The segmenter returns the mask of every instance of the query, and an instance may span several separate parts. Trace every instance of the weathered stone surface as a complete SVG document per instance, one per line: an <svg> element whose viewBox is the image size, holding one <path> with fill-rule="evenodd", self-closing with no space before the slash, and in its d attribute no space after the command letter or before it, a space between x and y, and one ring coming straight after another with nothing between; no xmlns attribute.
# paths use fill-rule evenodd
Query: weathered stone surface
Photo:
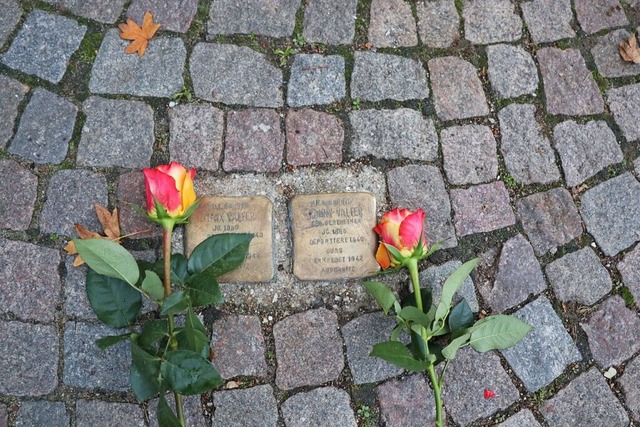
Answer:
<svg viewBox="0 0 640 427"><path fill-rule="evenodd" d="M355 32L355 18L357 10L357 0L321 0L308 3L305 5L303 27L303 36L305 41L321 43L330 45L349 44L352 42Z"/></svg>
<svg viewBox="0 0 640 427"><path fill-rule="evenodd" d="M211 344L215 357L212 362L222 377L226 379L238 376L265 376L268 370L265 359L265 345L258 316L239 316L228 316L213 322Z"/></svg>
<svg viewBox="0 0 640 427"><path fill-rule="evenodd" d="M604 103L599 89L591 73L587 68L583 58L578 49L569 49L563 50L553 47L538 50L537 56L543 81L547 110L551 114L582 115L598 114L604 112Z"/></svg>
<svg viewBox="0 0 640 427"><path fill-rule="evenodd" d="M127 0L84 0L80 1L76 0L42 0L48 3L67 10L75 15L81 16L87 18L104 23L114 24L122 12L124 6ZM141 23L141 19L137 22Z"/></svg>
<svg viewBox="0 0 640 427"><path fill-rule="evenodd" d="M37 324L33 325L15 321L0 321L0 351L3 355L3 361L0 365L0 393L16 396L37 396L49 394L54 391L58 384L57 372L58 364L58 352L59 344L56 330L54 326Z"/></svg>
<svg viewBox="0 0 640 427"><path fill-rule="evenodd" d="M29 226L33 214L37 191L38 180L36 176L12 160L8 159L0 159L0 199L3 201L0 205L0 228L6 228L16 230L26 230Z"/></svg>
<svg viewBox="0 0 640 427"><path fill-rule="evenodd" d="M498 160L496 150L496 141L489 127L478 125L452 126L442 130L440 135L444 164L444 168L448 182L455 185L478 184L494 180L498 172Z"/></svg>
<svg viewBox="0 0 640 427"><path fill-rule="evenodd" d="M463 3L463 7L462 16L464 20L465 38L475 44L489 44L508 41L516 41L520 39L522 34L522 21L515 11L515 6L508 0L469 0Z"/></svg>
<svg viewBox="0 0 640 427"><path fill-rule="evenodd" d="M522 12L528 29L534 42L539 43L551 42L562 39L575 37L576 34L571 25L573 18L573 14L570 0L535 0L527 2L521 3Z"/></svg>
<svg viewBox="0 0 640 427"><path fill-rule="evenodd" d="M300 0L249 0L241 2L234 0L219 0L210 10L208 29L209 35L222 34L257 34L276 38L281 37L292 36L295 24L295 16L300 4Z"/></svg>
<svg viewBox="0 0 640 427"><path fill-rule="evenodd" d="M2 63L7 66L16 70L39 77L53 83L58 83L64 75L71 56L78 48L86 31L86 27L66 17L54 15L35 9L27 18L8 50L2 57Z"/></svg>
<svg viewBox="0 0 640 427"><path fill-rule="evenodd" d="M425 45L434 48L447 48L455 41L460 38L459 28L460 20L455 4L454 0L434 0L436 1L420 2L416 4L418 23L418 31L420 38Z"/></svg>
<svg viewBox="0 0 640 427"><path fill-rule="evenodd" d="M419 274L421 286L430 288L432 293L433 302L437 304L440 300L444 283L449 276L458 268L463 264L458 260L452 260L443 264L430 266ZM474 284L470 276L468 276L455 294L453 300L454 305L464 299L473 313L479 312L479 303L476 296Z"/></svg>
<svg viewBox="0 0 640 427"><path fill-rule="evenodd" d="M534 392L548 385L556 378L561 375L569 364L579 361L582 357L571 337L567 332L546 296L542 296L515 312L514 316L531 325L533 329L519 343L512 347L501 351L514 372L522 381L528 391Z"/></svg>
<svg viewBox="0 0 640 427"><path fill-rule="evenodd" d="M447 371L447 379L443 392L443 399L447 404L447 410L455 422L462 426L466 426L475 420L484 417L509 406L518 399L519 395L518 391L501 365L498 355L494 352L478 353L467 346L459 351ZM489 399L483 399L483 393L486 388L496 393L496 397Z"/></svg>
<svg viewBox="0 0 640 427"><path fill-rule="evenodd" d="M640 319L635 312L627 308L623 299L619 295L615 295L603 302L598 310L591 318L588 323L580 323L587 335L594 360L603 368L613 365L618 365L630 357L640 349Z"/></svg>
<svg viewBox="0 0 640 427"><path fill-rule="evenodd" d="M624 373L620 379L619 382L626 398L626 402L631 411L633 416L636 421L640 421L640 357L637 357L626 366Z"/></svg>
<svg viewBox="0 0 640 427"><path fill-rule="evenodd" d="M183 33L187 32L198 9L198 0L165 0L161 2L157 2L152 0L133 0L127 11L127 16L131 18L138 23L142 22L143 16L146 11L151 12L155 22L162 23L162 29L172 31Z"/></svg>
<svg viewBox="0 0 640 427"><path fill-rule="evenodd" d="M346 85L344 76L345 66L344 58L339 55L326 56L318 54L296 54L291 67L291 75L289 81L287 100L288 106L297 107L319 104L330 104L341 99L345 96L345 89Z"/></svg>
<svg viewBox="0 0 640 427"><path fill-rule="evenodd" d="M3 7L0 10L0 47L4 44L8 37L12 32L20 20L22 13L22 9L16 0L7 0L3 3Z"/></svg>
<svg viewBox="0 0 640 427"><path fill-rule="evenodd" d="M582 234L582 226L580 217L569 192L562 188L555 188L549 191L534 194L521 199L516 202L517 214L530 241L536 254L540 256L550 251L555 252L556 248L569 242Z"/></svg>
<svg viewBox="0 0 640 427"><path fill-rule="evenodd" d="M595 239L598 245L607 256L614 255L634 244L640 237L633 231L640 229L640 184L631 173L625 173L586 191L582 197L581 211L587 230Z"/></svg>
<svg viewBox="0 0 640 427"><path fill-rule="evenodd" d="M624 259L620 262L619 262L617 267L622 276L623 284L629 289L633 296L637 307L640 307L640 246L636 246L634 250L625 255Z"/></svg>
<svg viewBox="0 0 640 427"><path fill-rule="evenodd" d="M473 65L466 61L457 57L440 57L429 60L428 65L431 81L436 112L440 120L448 120L461 119L488 115L489 111L481 82Z"/></svg>
<svg viewBox="0 0 640 427"><path fill-rule="evenodd" d="M424 377L418 374L414 374L401 380L391 380L379 385L376 389L380 406L381 416L382 421L388 426L417 427L421 427L435 423L435 409L432 390L427 385ZM416 412L414 408L421 408Z"/></svg>
<svg viewBox="0 0 640 427"><path fill-rule="evenodd" d="M418 42L416 30L416 26L409 3L402 0L373 0L371 3L368 39L375 47L402 47L415 46Z"/></svg>
<svg viewBox="0 0 640 427"><path fill-rule="evenodd" d="M555 396L542 404L539 410L549 425L559 426L590 425L595 419L604 426L620 427L629 426L629 418L603 377L595 367L582 374L571 382Z"/></svg>
<svg viewBox="0 0 640 427"><path fill-rule="evenodd" d="M591 305L595 303L612 289L612 281L606 269L600 262L599 258L588 246L578 251L568 254L561 258L552 262L545 267L545 271L557 298L563 301L574 301L583 304Z"/></svg>
<svg viewBox="0 0 640 427"><path fill-rule="evenodd" d="M43 426L55 426L64 427L70 425L70 418L66 411L65 404L61 402L37 401L24 401L21 405L18 411L15 426L18 427Z"/></svg>
<svg viewBox="0 0 640 427"><path fill-rule="evenodd" d="M443 241L442 248L448 248L457 246L457 241L452 223L451 206L450 200L445 188L444 181L440 172L435 166L409 165L390 170L387 174L388 190L392 205L399 206L413 210L421 208L428 213L428 217L425 221L425 235L429 243ZM419 192L413 190L420 187Z"/></svg>
<svg viewBox="0 0 640 427"><path fill-rule="evenodd" d="M22 84L18 81L0 74L0 148L4 148L13 134L14 123L18 113L18 107L28 91L28 87Z"/></svg>
<svg viewBox="0 0 640 427"><path fill-rule="evenodd" d="M499 427L541 427L541 424L536 420L531 411L527 409L523 409L514 415L510 417L504 422L497 425Z"/></svg>
<svg viewBox="0 0 640 427"><path fill-rule="evenodd" d="M363 110L350 112L350 121L355 133L352 143L352 150L355 157L361 157L371 155L379 158L388 159L407 158L415 160L424 160L428 161L437 159L437 135L432 119L424 118L420 112L406 108L401 108L392 110Z"/></svg>
<svg viewBox="0 0 640 427"><path fill-rule="evenodd" d="M59 303L60 279L58 271L60 256L57 250L42 247L29 243L0 239L0 284L0 312L5 315L10 313L20 319L47 322L53 322Z"/></svg>
<svg viewBox="0 0 640 427"><path fill-rule="evenodd" d="M560 173L555 162L555 157L549 141L543 133L542 127L535 118L536 106L528 104L511 104L501 110L498 114L502 136L501 149L508 172L519 182L526 184L538 183L543 184L548 184L560 180Z"/></svg>
<svg viewBox="0 0 640 427"><path fill-rule="evenodd" d="M302 386L317 385L336 379L344 367L344 361L342 353L342 340L338 332L337 314L323 308L320 308L292 315L276 323L273 328L277 361L276 384L280 389L287 390Z"/></svg>
<svg viewBox="0 0 640 427"><path fill-rule="evenodd" d="M284 146L284 136L281 131L279 114L275 110L259 109L229 111L227 118L226 144L223 165L225 172L234 170L264 172L279 171L282 161Z"/></svg>
<svg viewBox="0 0 640 427"><path fill-rule="evenodd" d="M183 104L169 110L170 132L170 141L169 145L171 160L175 161L193 168L215 171L219 170L219 164L223 145L224 115L223 111L212 106L197 104Z"/></svg>
<svg viewBox="0 0 640 427"><path fill-rule="evenodd" d="M535 94L538 86L538 73L534 62L530 54L520 46L516 46L501 44L487 47L488 65L488 75L493 89L501 98L511 98L527 94Z"/></svg>
<svg viewBox="0 0 640 427"><path fill-rule="evenodd" d="M354 56L355 62L351 83L351 98L358 98L370 101L380 101L386 99L392 99L400 101L427 98L429 94L425 69L419 61L395 55L384 54L371 52L355 52Z"/></svg>
<svg viewBox="0 0 640 427"><path fill-rule="evenodd" d="M203 43L198 43L194 48L190 58L190 72L196 96L209 101L227 104L239 104L257 107L278 107L283 105L282 94L282 71L268 61L266 56L246 47L230 45ZM220 8L215 6L212 11Z"/></svg>
<svg viewBox="0 0 640 427"><path fill-rule="evenodd" d="M531 293L535 295L542 292L546 289L546 283L540 265L535 257L533 249L527 240L520 234L506 241L501 250L497 273L493 284L487 283L480 283L478 288L486 303L496 312L501 312L527 299Z"/></svg>
<svg viewBox="0 0 640 427"><path fill-rule="evenodd" d="M356 427L357 425L353 412L350 406L350 399L348 394L343 390L332 387L326 387L322 388L317 388L308 392L302 392L295 395L286 400L282 405L282 410L286 427L299 427L331 425L349 427Z"/></svg>
<svg viewBox="0 0 640 427"><path fill-rule="evenodd" d="M461 237L472 234L491 231L510 226L515 225L515 216L510 205L508 192L502 180L493 183L474 186L467 189L451 189L451 202L455 213L454 218L454 223L457 235Z"/></svg>
<svg viewBox="0 0 640 427"><path fill-rule="evenodd" d="M557 125L554 129L554 144L560 156L567 186L574 186L583 182L608 166L623 161L623 154L614 134L604 121L591 121L584 124L578 124L573 121L567 121Z"/></svg>
<svg viewBox="0 0 640 427"><path fill-rule="evenodd" d="M182 396L183 407L185 419L185 426L192 427L211 427L208 421L202 413L201 400L200 395L196 395L194 396ZM149 419L149 425L154 427L159 424L157 418L157 413L158 397L150 401L148 405L149 409L148 413ZM173 393L167 393L165 396L170 408L175 408L174 403L175 402Z"/></svg>
<svg viewBox="0 0 640 427"><path fill-rule="evenodd" d="M115 330L103 324L92 324L80 322L66 322L64 333L64 364L63 381L66 386L85 388L99 388L116 391L125 391L129 389L129 374L131 359L128 342L122 342L101 351L95 343L96 339L109 335L123 334L124 330Z"/></svg>
<svg viewBox="0 0 640 427"><path fill-rule="evenodd" d="M162 231L159 225L149 220L136 211L133 206L138 206L146 211L146 193L143 173L138 171L132 171L121 175L118 179L118 189L117 187L119 217L121 229L123 234L129 234L144 231L144 232L130 236L131 239L136 239L162 235Z"/></svg>
<svg viewBox="0 0 640 427"><path fill-rule="evenodd" d="M278 409L271 385L261 385L251 388L238 390L215 392L213 394L213 401L215 408L213 419L212 427L242 427L250 425L255 426L276 427L278 420Z"/></svg>
<svg viewBox="0 0 640 427"><path fill-rule="evenodd" d="M30 160L36 163L52 163L59 164L65 159L68 148L68 144L71 139L77 113L77 108L74 104L55 94L44 89L37 88L34 92L21 117L20 124L8 152Z"/></svg>
<svg viewBox="0 0 640 427"><path fill-rule="evenodd" d="M625 138L629 141L634 141L640 139L640 123L637 119L637 112L640 107L640 84L633 84L613 89L607 90L607 102L616 122L622 131Z"/></svg>
<svg viewBox="0 0 640 427"><path fill-rule="evenodd" d="M344 131L342 121L336 116L310 109L288 111L285 121L287 142L286 149L286 155L287 163L297 166L327 163L340 163L342 159L342 152L344 140Z"/></svg>
<svg viewBox="0 0 640 427"><path fill-rule="evenodd" d="M107 183L105 177L101 174L83 170L60 170L53 175L49 183L46 199L40 219L40 230L45 233L57 233L72 237L76 236L73 224L80 223L92 230L100 230L100 225L95 214L95 203L107 207ZM73 209L68 208L73 205Z"/></svg>
<svg viewBox="0 0 640 427"><path fill-rule="evenodd" d="M143 412L139 405L127 403L122 403L108 402L96 400L89 401L81 399L76 402L76 425L79 427L110 427L116 425L123 425L134 427L144 427L145 425Z"/></svg>
<svg viewBox="0 0 640 427"><path fill-rule="evenodd" d="M0 426L3 427L7 427L8 425L8 417L6 405L2 404L0 404Z"/></svg>
<svg viewBox="0 0 640 427"><path fill-rule="evenodd" d="M591 53L597 66L599 74L605 77L616 77L631 76L640 74L640 64L636 64L632 62L627 62L622 59L619 52L619 44L624 41L627 41L631 35L628 31L623 29L614 31L608 34L598 38L598 43L591 49Z"/></svg>
<svg viewBox="0 0 640 427"><path fill-rule="evenodd" d="M575 9L578 21L582 29L587 33L594 33L606 28L625 26L628 22L625 13L620 4L619 0L600 0L596 1L590 0L575 0Z"/></svg>
<svg viewBox="0 0 640 427"><path fill-rule="evenodd" d="M404 370L381 359L368 355L374 345L388 340L391 332L396 325L395 321L392 317L386 316L379 312L362 315L354 319L342 327L342 334L346 347L347 362L355 384L362 384L376 382L401 374Z"/></svg>

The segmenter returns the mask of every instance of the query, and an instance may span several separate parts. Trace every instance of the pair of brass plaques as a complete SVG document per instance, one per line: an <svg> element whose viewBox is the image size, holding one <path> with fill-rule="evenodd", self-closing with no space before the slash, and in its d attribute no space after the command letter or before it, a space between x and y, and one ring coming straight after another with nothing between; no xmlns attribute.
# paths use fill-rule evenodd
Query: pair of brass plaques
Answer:
<svg viewBox="0 0 640 427"><path fill-rule="evenodd" d="M294 252L294 275L301 280L327 280L353 278L371 275L379 268L374 256L377 243L373 228L376 223L376 201L373 195L366 193L328 193L295 196L291 202L292 227ZM249 247L245 262L241 267L220 278L224 282L261 282L270 280L274 277L273 242L273 204L264 196L246 197L203 197L199 206L191 217L186 229L185 242L188 255L198 244L211 235L225 233L254 233L254 238Z"/></svg>

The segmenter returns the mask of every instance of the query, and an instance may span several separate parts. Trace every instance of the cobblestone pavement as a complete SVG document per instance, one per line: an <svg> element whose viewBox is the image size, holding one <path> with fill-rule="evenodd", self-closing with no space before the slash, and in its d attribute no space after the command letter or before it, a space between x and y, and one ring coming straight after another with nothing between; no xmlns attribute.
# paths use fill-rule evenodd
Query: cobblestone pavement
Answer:
<svg viewBox="0 0 640 427"><path fill-rule="evenodd" d="M223 285L228 302L220 310L208 309L203 313L211 334L216 366L228 382L219 391L186 399L190 426L423 426L434 414L431 392L424 375L410 375L368 356L371 345L387 337L394 321L379 314L358 281L302 282L293 275L289 203L296 194L365 190L377 198L379 213L392 206L426 209L428 240L446 242L424 267L421 278L436 288L459 263L479 255L483 262L461 292L476 313L511 313L535 326L533 332L512 349L481 354L462 350L446 376L445 399L449 426L640 426L640 245L640 112L640 65L623 63L616 46L640 26L640 3L636 0L162 0L1 0L0 15L0 353L0 426L155 426L154 402L138 404L128 387L129 355L125 344L101 352L92 341L109 330L97 321L84 296L84 268L75 269L62 249L78 221L96 230L95 203L119 208L124 233L149 227L129 205L144 202L140 168L176 160L197 168L196 189L199 195L264 195L273 203L275 278L267 283ZM130 16L139 22L147 9L162 26L143 57L125 54L116 25ZM160 242L157 227L125 242L140 258L155 259ZM383 279L401 293L407 293L407 276L394 274ZM612 366L616 371L611 379L602 375ZM484 400L485 387L497 395Z"/></svg>

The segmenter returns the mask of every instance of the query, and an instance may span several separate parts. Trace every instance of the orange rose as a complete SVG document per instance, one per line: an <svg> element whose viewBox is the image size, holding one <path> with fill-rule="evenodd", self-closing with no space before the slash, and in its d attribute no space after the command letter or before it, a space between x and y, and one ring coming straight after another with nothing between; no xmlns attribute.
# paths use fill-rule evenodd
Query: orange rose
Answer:
<svg viewBox="0 0 640 427"><path fill-rule="evenodd" d="M189 208L196 200L196 195L193 186L193 181L196 171L193 169L188 170L180 164L172 161L169 165L160 165L154 168L145 168L143 171L145 178L146 196L147 214L152 220L167 218L181 218Z"/></svg>
<svg viewBox="0 0 640 427"><path fill-rule="evenodd" d="M383 269L396 266L400 264L404 258L409 258L415 255L420 256L427 252L428 247L423 228L424 224L425 214L421 208L414 212L407 209L401 209L397 208L384 214L381 220L374 230L380 237L381 241L376 254L376 259ZM394 248L399 252L400 259L392 254L393 249L390 251L389 247Z"/></svg>

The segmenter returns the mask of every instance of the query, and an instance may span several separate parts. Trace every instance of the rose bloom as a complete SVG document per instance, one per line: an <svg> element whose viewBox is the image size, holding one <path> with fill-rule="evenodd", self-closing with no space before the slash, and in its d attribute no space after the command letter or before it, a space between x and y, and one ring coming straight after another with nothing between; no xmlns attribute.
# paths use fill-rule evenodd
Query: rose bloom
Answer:
<svg viewBox="0 0 640 427"><path fill-rule="evenodd" d="M373 230L380 236L381 241L376 254L376 259L380 266L384 269L397 266L399 260L395 260L385 245L389 245L397 249L404 258L408 258L414 255L415 251L421 243L422 249L421 253L426 253L428 249L427 242L423 230L425 214L421 208L414 212L407 209L397 209L385 213L380 221Z"/></svg>
<svg viewBox="0 0 640 427"><path fill-rule="evenodd" d="M187 170L184 166L176 162L172 162L168 165L160 165L154 168L144 168L143 171L145 177L146 197L147 213L151 219L158 219L158 214L155 203L158 202L164 209L170 218L177 218L182 216L185 212L196 200L196 195L193 186L193 179L196 173L195 169L191 169Z"/></svg>

